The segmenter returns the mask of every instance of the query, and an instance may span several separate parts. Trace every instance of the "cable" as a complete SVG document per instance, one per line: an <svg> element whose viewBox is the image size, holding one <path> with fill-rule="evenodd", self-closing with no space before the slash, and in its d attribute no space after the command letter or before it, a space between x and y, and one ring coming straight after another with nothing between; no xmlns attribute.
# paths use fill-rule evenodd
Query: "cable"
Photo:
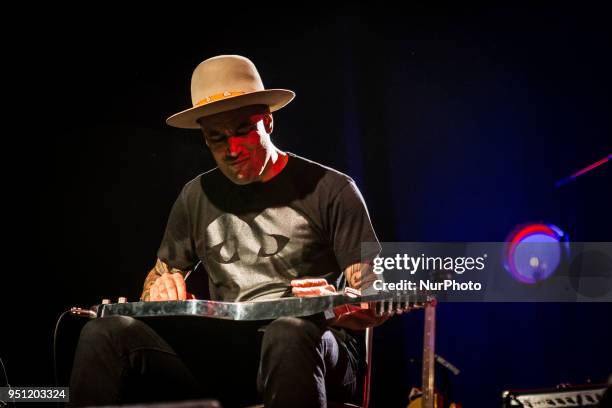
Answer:
<svg viewBox="0 0 612 408"><path fill-rule="evenodd" d="M86 309L83 309L79 307L73 307L70 309L65 311L59 316L55 326L53 338L53 368L55 384L56 387L59 387L59 382L57 366L57 336L60 323L64 316L68 314L85 317L94 318L97 316L95 311ZM60 402L58 402L58 407L62 407L64 405Z"/></svg>
<svg viewBox="0 0 612 408"><path fill-rule="evenodd" d="M11 386L9 382L8 377L4 363L2 359L0 357L0 364L2 367L3 372L5 380L6 380L6 384L10 391L11 387ZM13 406L15 406L15 402L13 397ZM8 404L4 405L0 405L0 406L5 407L3 406L8 406ZM0 400L0 403L5 404L3 403L5 402Z"/></svg>
<svg viewBox="0 0 612 408"><path fill-rule="evenodd" d="M10 387L6 370L5 366L2 359L0 357L0 365L2 365L2 369L3 371L4 377L6 381L7 386Z"/></svg>
<svg viewBox="0 0 612 408"><path fill-rule="evenodd" d="M54 332L53 341L53 367L54 373L55 385L59 387L59 383L57 367L57 336L58 330L60 323L64 316L70 313L71 313L72 309L70 310L64 311L59 317L56 323Z"/></svg>

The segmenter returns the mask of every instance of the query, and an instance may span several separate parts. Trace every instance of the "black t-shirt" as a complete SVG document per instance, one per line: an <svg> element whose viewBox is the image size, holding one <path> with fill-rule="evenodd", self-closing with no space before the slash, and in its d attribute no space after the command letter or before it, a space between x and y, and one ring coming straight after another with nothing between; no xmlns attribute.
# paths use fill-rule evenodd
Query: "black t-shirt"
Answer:
<svg viewBox="0 0 612 408"><path fill-rule="evenodd" d="M288 152L289 159L284 169L272 179L264 183L259 182L241 186L233 183L216 168L197 177L185 185L172 208L158 257L172 267L189 271L201 260L208 273L212 300L237 301L277 298L291 295L290 281L297 278L320 277L341 288L344 284L342 270L361 259L361 242L377 242L363 198L352 179L344 174Z"/></svg>

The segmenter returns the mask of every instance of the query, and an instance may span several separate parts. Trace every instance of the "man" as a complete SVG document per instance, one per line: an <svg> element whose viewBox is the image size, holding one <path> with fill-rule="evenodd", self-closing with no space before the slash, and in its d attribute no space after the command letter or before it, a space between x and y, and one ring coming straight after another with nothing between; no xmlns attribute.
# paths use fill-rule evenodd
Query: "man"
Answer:
<svg viewBox="0 0 612 408"><path fill-rule="evenodd" d="M174 127L200 129L218 167L187 183L173 206L155 265L146 278L141 301L185 300L190 297L184 276L201 262L208 273L211 299L216 300L241 301L330 294L347 283L356 290L364 287L368 262L362 263L361 242L377 242L363 199L353 181L346 175L277 148L270 139L273 128L272 113L291 101L295 93L281 89L265 89L253 62L243 57L226 54L205 60L194 70L191 85L193 107L169 117L167 123ZM215 396L215 389L206 389L211 380L205 375L216 352L226 355L249 348L252 342L237 346L242 336L216 343L216 350L209 346L189 352L184 342L173 337L176 333L161 334L146 324L126 317L93 320L82 330L71 379L71 398L76 405L99 404L147 400L151 401ZM350 333L340 328L359 329L379 324L385 319L364 311L345 315L330 323L319 319L279 318L266 326L262 341L257 383L266 407L324 407L328 398L343 401L356 397L360 357L358 344ZM217 333L201 341L218 342L224 335ZM231 405L240 400L228 397L221 402ZM175 329L190 337L191 342L197 334ZM226 384L239 379L224 378ZM234 394L244 391L237 386ZM213 368L221 370L223 362Z"/></svg>

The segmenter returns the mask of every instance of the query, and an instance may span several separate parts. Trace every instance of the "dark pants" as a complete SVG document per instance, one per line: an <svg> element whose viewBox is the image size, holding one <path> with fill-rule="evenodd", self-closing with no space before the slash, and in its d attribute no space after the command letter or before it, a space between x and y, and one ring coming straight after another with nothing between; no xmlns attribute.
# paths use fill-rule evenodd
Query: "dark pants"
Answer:
<svg viewBox="0 0 612 408"><path fill-rule="evenodd" d="M360 358L363 354L359 342L345 331L330 329L316 319L280 318L263 327L259 324L243 322L230 322L214 319L152 319L145 322L128 317L116 317L99 318L87 323L81 333L75 356L70 382L70 406L106 405L110 404L212 398L219 399L225 408L251 405L261 401L257 391L262 395L266 407L325 407L327 401L354 401L361 381Z"/></svg>

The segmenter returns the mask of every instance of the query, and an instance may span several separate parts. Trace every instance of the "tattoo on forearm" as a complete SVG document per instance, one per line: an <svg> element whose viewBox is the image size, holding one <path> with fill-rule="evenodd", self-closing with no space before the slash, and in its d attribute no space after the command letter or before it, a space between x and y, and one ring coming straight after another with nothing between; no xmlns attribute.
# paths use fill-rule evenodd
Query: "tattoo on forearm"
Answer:
<svg viewBox="0 0 612 408"><path fill-rule="evenodd" d="M186 272L179 269L169 267L167 264L159 259L158 258L154 267L154 270L157 274L159 276L163 275L163 273L179 273L183 275L184 277L185 273Z"/></svg>

